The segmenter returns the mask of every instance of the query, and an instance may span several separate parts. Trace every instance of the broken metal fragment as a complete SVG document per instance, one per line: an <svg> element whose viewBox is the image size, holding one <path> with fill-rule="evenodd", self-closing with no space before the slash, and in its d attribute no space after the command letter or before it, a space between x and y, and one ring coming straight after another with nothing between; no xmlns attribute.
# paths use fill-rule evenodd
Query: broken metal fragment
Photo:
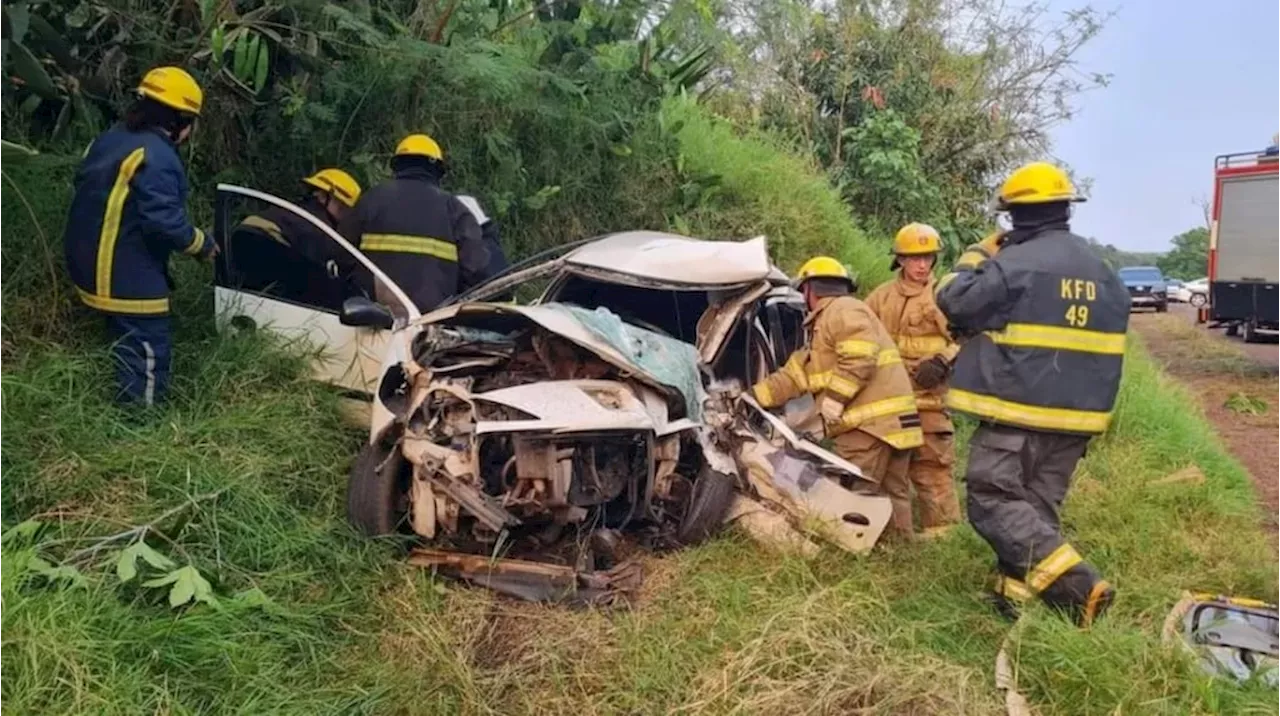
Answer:
<svg viewBox="0 0 1280 716"><path fill-rule="evenodd" d="M576 606L605 606L630 599L638 590L643 578L642 566L636 561L625 561L608 570L596 571L579 571L570 567L523 560L498 558L418 547L412 551L408 559L409 564L433 569L440 575L488 588L500 593L529 601L558 603Z"/></svg>

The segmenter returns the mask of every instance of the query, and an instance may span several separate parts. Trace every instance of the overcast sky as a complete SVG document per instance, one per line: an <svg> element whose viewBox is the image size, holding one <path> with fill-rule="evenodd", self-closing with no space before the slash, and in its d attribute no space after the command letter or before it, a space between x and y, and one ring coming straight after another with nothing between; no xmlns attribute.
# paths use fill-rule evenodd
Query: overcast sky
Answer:
<svg viewBox="0 0 1280 716"><path fill-rule="evenodd" d="M1280 56L1277 35L1280 19L1277 0L1220 0L1214 1L1102 0L1093 7L1118 13L1080 55L1082 70L1114 74L1111 85L1079 98L1077 117L1054 131L1054 153L1079 175L1093 179L1090 201L1077 207L1073 227L1076 232L1128 250L1164 251L1173 235L1202 224L1202 213L1195 200L1211 197L1213 162L1216 155L1263 149L1280 128ZM1085 2L1052 0L1053 7L1076 8Z"/></svg>

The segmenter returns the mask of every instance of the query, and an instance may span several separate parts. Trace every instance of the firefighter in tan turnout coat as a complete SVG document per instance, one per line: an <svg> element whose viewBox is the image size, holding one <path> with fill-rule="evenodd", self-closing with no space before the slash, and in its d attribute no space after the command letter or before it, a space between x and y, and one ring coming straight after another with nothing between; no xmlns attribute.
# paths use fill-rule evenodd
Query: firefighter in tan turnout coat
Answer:
<svg viewBox="0 0 1280 716"><path fill-rule="evenodd" d="M913 487L919 506L921 526L926 536L937 536L960 520L959 508L952 477L954 458L953 425L943 406L951 365L959 349L949 333L946 319L934 302L932 268L941 247L939 233L930 226L913 222L902 228L895 237L893 269L899 269L899 277L876 288L866 299L866 304L879 319L895 342L904 365L912 380L923 433L923 444L911 457L906 480L885 484L884 488L895 504L895 513L907 515L905 526L909 531L911 510L910 492Z"/></svg>
<svg viewBox="0 0 1280 716"><path fill-rule="evenodd" d="M883 487L905 481L912 450L923 443L920 418L909 378L893 340L866 304L851 295L853 284L846 269L832 257L816 257L805 263L796 278L809 310L806 318L807 346L792 355L785 366L752 387L753 396L764 407L777 407L805 393L813 394L821 414L826 436L833 439L835 452L861 468L866 479ZM899 513L899 504L894 504L893 530L911 532L911 512Z"/></svg>

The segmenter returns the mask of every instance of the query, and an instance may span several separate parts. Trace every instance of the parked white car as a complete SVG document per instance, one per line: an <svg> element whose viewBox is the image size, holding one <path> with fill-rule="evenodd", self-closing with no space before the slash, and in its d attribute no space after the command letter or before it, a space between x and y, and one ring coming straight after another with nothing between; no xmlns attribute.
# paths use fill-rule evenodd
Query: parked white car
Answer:
<svg viewBox="0 0 1280 716"><path fill-rule="evenodd" d="M887 497L862 493L861 470L795 432L795 426L757 406L741 389L780 366L804 341L803 300L768 257L764 236L746 241L705 241L656 232L624 232L573 244L530 265L520 265L425 315L354 247L319 222L313 222L389 287L402 305L404 319L364 296L348 298L339 310L306 304L267 285L250 290L236 283L237 245L223 240L215 291L220 326L253 326L321 348L315 376L368 403L369 442L351 468L347 509L350 522L366 534L414 533L445 549L417 549L410 562L526 598L607 601L634 588L632 571L613 569L613 550L623 532L649 547L677 546L702 540L730 518L762 541L810 552L818 548L802 533L810 531L851 552L870 550L887 524L891 510ZM232 204L252 199L308 216L289 202L242 187L220 185L216 231L225 240L233 227ZM546 286L530 305L485 302L531 284Z"/></svg>
<svg viewBox="0 0 1280 716"><path fill-rule="evenodd" d="M1184 283L1176 289L1176 300L1187 303L1196 308L1200 308L1207 304L1208 298L1208 279L1206 277L1190 281Z"/></svg>

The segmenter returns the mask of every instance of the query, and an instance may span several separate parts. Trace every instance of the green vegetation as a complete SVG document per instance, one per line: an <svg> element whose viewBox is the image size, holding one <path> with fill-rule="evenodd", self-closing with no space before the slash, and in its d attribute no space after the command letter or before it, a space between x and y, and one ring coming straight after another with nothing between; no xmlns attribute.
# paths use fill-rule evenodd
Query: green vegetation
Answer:
<svg viewBox="0 0 1280 716"><path fill-rule="evenodd" d="M1089 237L1088 242L1092 250L1112 268L1117 269L1133 266L1154 266L1160 260L1161 254L1153 252L1130 252L1119 249L1110 244L1103 244Z"/></svg>
<svg viewBox="0 0 1280 716"><path fill-rule="evenodd" d="M1157 265L1166 276L1186 280L1193 280L1206 276L1208 263L1209 230L1203 227L1197 227L1172 238L1172 250L1158 258Z"/></svg>
<svg viewBox="0 0 1280 716"><path fill-rule="evenodd" d="M208 266L179 261L173 403L156 415L125 415L110 403L111 367L95 318L72 306L59 245L77 152L119 108L142 69L159 61L189 61L209 89L208 111L190 153L197 219L208 222L213 181L235 181L290 195L303 172L336 162L376 181L396 138L413 128L437 134L454 160L453 185L477 194L501 221L513 256L600 232L636 227L673 229L716 238L769 235L778 262L790 269L811 253L831 253L854 266L866 289L888 275L884 238L909 214L945 221L953 245L982 223L976 204L1010 163L1036 151L1043 127L1025 107L1069 101L1072 50L1096 30L1096 17L1066 15L1067 41L1037 29L1036 16L978 13L971 44L947 45L942 3L839 4L825 15L792 3L745 3L745 18L716 3L345 3L132 3L128 12L84 0L46 0L5 5L7 36L4 137L40 149L39 157L5 149L3 205L3 575L3 700L7 712L26 713L704 713L1001 713L991 665L1010 628L981 602L992 556L968 527L940 542L885 547L861 560L828 550L811 563L769 555L734 532L700 548L649 561L644 597L631 610L578 612L511 603L404 566L394 545L358 539L341 517L346 468L364 436L340 421L337 397L303 378L307 355L259 337L214 335ZM1021 690L1045 713L1276 713L1275 690L1210 681L1157 639L1162 617L1184 587L1264 598L1277 592L1276 557L1261 530L1248 478L1137 344L1132 346L1114 429L1091 449L1065 511L1067 533L1121 590L1111 617L1088 633L1034 609L1011 635ZM957 91L997 69L1009 78L998 97ZM1195 464L1204 484L1159 484L1160 477ZM969 133L981 147L955 145ZM913 42L891 41L899 27Z"/></svg>
<svg viewBox="0 0 1280 716"><path fill-rule="evenodd" d="M835 712L864 707L880 712L997 713L1000 705L991 683L992 661L1009 628L979 600L991 559L985 545L968 529L941 543L888 547L862 560L828 550L812 563L771 556L733 533L704 547L648 562L647 596L632 610L587 613L515 604L444 583L399 562L391 546L362 540L346 529L341 516L344 470L362 435L339 424L334 396L300 378L302 362L254 339L212 337L201 322L183 322L174 403L163 416L139 423L110 406L105 350L52 344L31 350L4 374L4 513L8 516L3 579L4 702L13 713L253 712L258 713L623 713L668 711ZM1162 617L1184 587L1261 597L1276 592L1275 556L1260 530L1248 480L1198 416L1182 409L1189 397L1162 379L1138 345L1129 358L1115 429L1090 451L1065 512L1067 528L1076 543L1119 585L1122 597L1107 621L1084 633L1037 609L1013 635L1021 689L1046 712L1274 713L1275 690L1210 682L1191 664L1157 644ZM171 585L145 586L170 570L137 559L138 576L122 583L117 565L131 540L102 541L167 513L146 542L178 567L193 566L209 584L214 602L170 608ZM1191 463L1208 476L1203 485L1152 483ZM43 524L34 534L14 525L18 518ZM54 564L76 570L51 575Z"/></svg>

